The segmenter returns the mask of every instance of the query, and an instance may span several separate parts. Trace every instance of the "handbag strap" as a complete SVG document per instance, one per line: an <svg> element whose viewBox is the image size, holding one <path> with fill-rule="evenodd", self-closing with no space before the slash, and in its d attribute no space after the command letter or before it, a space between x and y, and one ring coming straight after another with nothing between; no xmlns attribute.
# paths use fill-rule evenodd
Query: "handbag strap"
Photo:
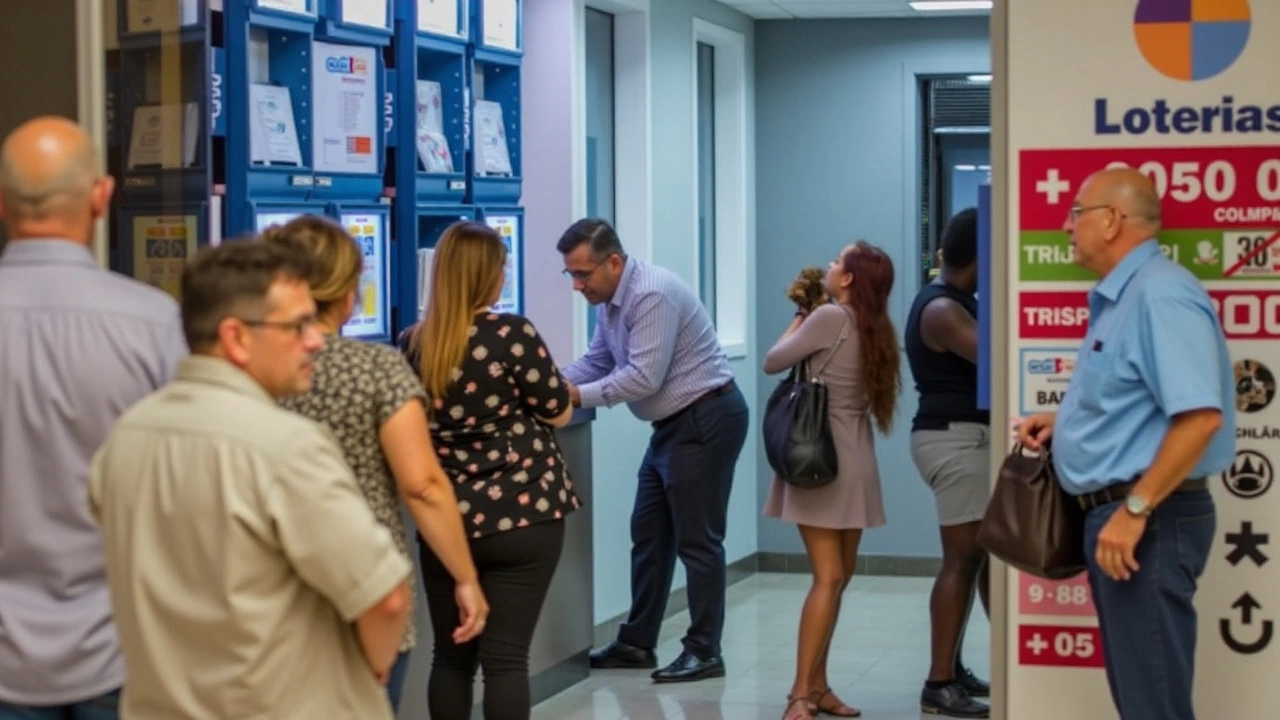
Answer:
<svg viewBox="0 0 1280 720"><path fill-rule="evenodd" d="M815 375L814 378L821 382L825 369L839 348L847 337L850 323L850 314L848 309L843 305L839 305L845 314L845 319L841 329L840 335Z"/></svg>

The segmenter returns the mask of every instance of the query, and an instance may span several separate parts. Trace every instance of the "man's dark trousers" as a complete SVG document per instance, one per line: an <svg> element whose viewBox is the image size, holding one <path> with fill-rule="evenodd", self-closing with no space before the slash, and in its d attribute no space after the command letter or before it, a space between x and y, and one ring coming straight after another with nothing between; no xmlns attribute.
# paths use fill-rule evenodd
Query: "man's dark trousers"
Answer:
<svg viewBox="0 0 1280 720"><path fill-rule="evenodd" d="M1215 506L1208 490L1173 493L1152 512L1134 555L1140 569L1127 580L1115 581L1100 572L1095 557L1099 532L1121 505L1116 501L1090 510L1085 521L1086 555L1089 563L1088 576L1098 614L1108 680L1115 706L1124 720L1195 720L1192 699L1197 620L1193 600L1198 581L1207 563L1216 527Z"/></svg>
<svg viewBox="0 0 1280 720"><path fill-rule="evenodd" d="M721 655L720 643L725 619L726 561L723 546L729 501L735 467L749 428L748 407L737 387L722 395L707 397L654 424L655 429L638 475L639 482L631 523L632 602L629 617L619 630L618 639L624 643L650 649L656 647L678 555L686 569L691 626L682 642L686 651L704 660Z"/></svg>

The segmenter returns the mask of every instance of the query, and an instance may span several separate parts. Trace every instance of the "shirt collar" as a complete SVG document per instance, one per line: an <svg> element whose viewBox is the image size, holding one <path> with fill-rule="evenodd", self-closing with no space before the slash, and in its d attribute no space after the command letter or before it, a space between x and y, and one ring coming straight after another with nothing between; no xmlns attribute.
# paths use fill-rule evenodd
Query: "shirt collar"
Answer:
<svg viewBox="0 0 1280 720"><path fill-rule="evenodd" d="M50 238L10 240L5 244L3 252L0 256L0 264L9 265L67 265L93 267L97 268L98 264L90 250L83 245L73 241Z"/></svg>
<svg viewBox="0 0 1280 720"><path fill-rule="evenodd" d="M272 405L276 403L262 386L246 373L225 360L214 356L193 354L185 357L180 361L175 376L177 380L219 387Z"/></svg>
<svg viewBox="0 0 1280 720"><path fill-rule="evenodd" d="M623 271L620 277L618 286L613 296L609 303L615 307L622 308L629 294L632 279L636 270L635 268L639 261L632 257L628 256L625 262Z"/></svg>
<svg viewBox="0 0 1280 720"><path fill-rule="evenodd" d="M1130 250L1115 268L1095 286L1093 293L1112 302L1116 302L1129 282L1141 267L1154 257L1161 254L1156 240L1152 238L1147 240Z"/></svg>

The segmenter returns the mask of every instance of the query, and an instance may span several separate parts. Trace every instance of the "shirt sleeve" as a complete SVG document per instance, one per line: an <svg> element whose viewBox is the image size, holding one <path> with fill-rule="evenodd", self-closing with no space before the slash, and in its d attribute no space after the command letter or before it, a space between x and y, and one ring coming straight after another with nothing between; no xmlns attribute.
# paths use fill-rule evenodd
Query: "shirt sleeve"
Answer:
<svg viewBox="0 0 1280 720"><path fill-rule="evenodd" d="M513 324L506 347L506 365L518 386L523 404L534 415L548 419L560 416L570 405L569 390L544 341L531 322L517 316L511 316L505 319Z"/></svg>
<svg viewBox="0 0 1280 720"><path fill-rule="evenodd" d="M403 357L390 348L385 348L385 352L379 352L375 369L374 388L377 406L377 424L380 428L394 415L409 402L416 400L426 404L426 394L423 386Z"/></svg>
<svg viewBox="0 0 1280 720"><path fill-rule="evenodd" d="M398 551L388 530L376 520L333 438L318 425L292 439L277 457L277 470L264 492L268 513L274 524L282 550L300 577L322 595L330 600L344 620L350 623L379 602L408 577L412 566Z"/></svg>
<svg viewBox="0 0 1280 720"><path fill-rule="evenodd" d="M843 323L850 318L844 309L835 305L827 305L815 309L793 334L778 341L767 353L764 362L764 373L778 373L795 365L818 352L831 348L837 342Z"/></svg>
<svg viewBox="0 0 1280 720"><path fill-rule="evenodd" d="M628 362L598 381L579 386L581 405L585 407L612 406L645 398L656 392L665 380L673 356L679 329L679 312L673 300L659 292L653 292L639 298L636 302L634 320L630 328Z"/></svg>
<svg viewBox="0 0 1280 720"><path fill-rule="evenodd" d="M1200 409L1224 410L1224 399L1222 395L1222 376L1230 370L1222 367L1222 359L1218 350L1222 341L1222 332L1216 316L1208 305L1186 297L1168 297L1166 293L1158 292L1143 300L1140 323L1142 379L1163 411L1170 417L1188 411Z"/></svg>
<svg viewBox="0 0 1280 720"><path fill-rule="evenodd" d="M597 323L586 353L580 358L564 369L563 374L570 381L580 386L601 379L610 373L615 368L615 362L605 340L601 324Z"/></svg>
<svg viewBox="0 0 1280 720"><path fill-rule="evenodd" d="M142 352L147 353L144 361L152 388L157 390L170 382L175 375L179 362L189 354L181 319L180 310L176 303L172 303L172 314L164 322L156 324L151 334L152 343Z"/></svg>

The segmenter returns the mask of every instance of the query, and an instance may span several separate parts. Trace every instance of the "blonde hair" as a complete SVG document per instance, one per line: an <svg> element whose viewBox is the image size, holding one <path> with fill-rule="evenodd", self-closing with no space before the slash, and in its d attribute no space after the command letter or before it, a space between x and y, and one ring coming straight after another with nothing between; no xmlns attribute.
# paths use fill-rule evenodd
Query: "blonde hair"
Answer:
<svg viewBox="0 0 1280 720"><path fill-rule="evenodd" d="M308 282L319 313L324 314L335 304L345 299L358 287L363 268L363 253L354 239L338 224L329 218L313 215L305 215L296 218L283 225L275 225L262 232L260 239L265 242L289 245L305 252L311 259L313 270Z"/></svg>
<svg viewBox="0 0 1280 720"><path fill-rule="evenodd" d="M496 231L481 222L459 221L447 227L436 246L433 261L430 296L424 319L419 326L416 340L419 349L421 378L428 395L435 399L443 398L454 381L453 371L460 367L465 357L476 311L492 302L501 285L507 252L506 246Z"/></svg>

